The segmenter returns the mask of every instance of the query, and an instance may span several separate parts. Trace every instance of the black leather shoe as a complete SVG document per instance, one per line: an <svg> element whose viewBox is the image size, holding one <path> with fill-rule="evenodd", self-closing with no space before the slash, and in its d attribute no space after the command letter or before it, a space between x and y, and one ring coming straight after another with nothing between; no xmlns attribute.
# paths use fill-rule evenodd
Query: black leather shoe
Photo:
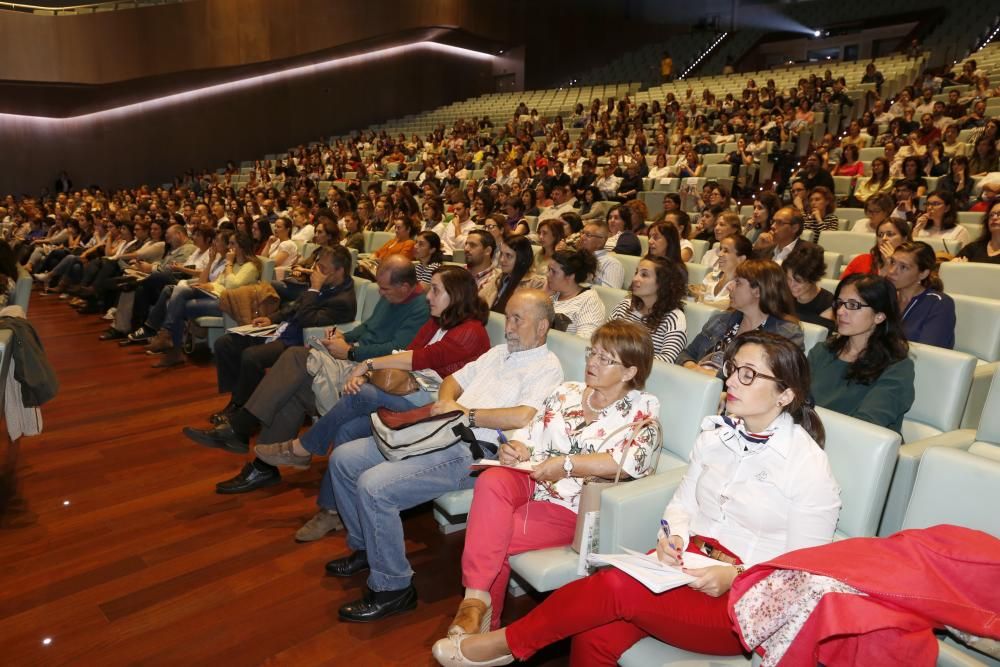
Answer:
<svg viewBox="0 0 1000 667"><path fill-rule="evenodd" d="M211 448L222 449L233 453L244 454L249 453L249 442L245 441L234 432L230 424L224 423L213 428L205 430L186 427L182 431L185 436L199 444Z"/></svg>
<svg viewBox="0 0 1000 667"><path fill-rule="evenodd" d="M333 560L326 563L325 570L328 576L347 577L369 569L366 550L358 550L346 557Z"/></svg>
<svg viewBox="0 0 1000 667"><path fill-rule="evenodd" d="M241 494L280 483L281 477L278 471L260 471L251 463L246 463L238 475L230 479L216 484L216 493L221 494Z"/></svg>
<svg viewBox="0 0 1000 667"><path fill-rule="evenodd" d="M100 335L99 339L103 341L110 340L116 340L126 338L127 334L118 330L113 328L109 328L109 329Z"/></svg>
<svg viewBox="0 0 1000 667"><path fill-rule="evenodd" d="M229 422L229 418L238 410L240 406L235 405L231 400L222 410L213 414L209 417L209 421L217 426Z"/></svg>
<svg viewBox="0 0 1000 667"><path fill-rule="evenodd" d="M411 585L403 590L378 592L368 591L362 599L348 603L340 607L338 614L342 620L352 622L373 622L392 615L416 609L417 605L417 593L415 588Z"/></svg>

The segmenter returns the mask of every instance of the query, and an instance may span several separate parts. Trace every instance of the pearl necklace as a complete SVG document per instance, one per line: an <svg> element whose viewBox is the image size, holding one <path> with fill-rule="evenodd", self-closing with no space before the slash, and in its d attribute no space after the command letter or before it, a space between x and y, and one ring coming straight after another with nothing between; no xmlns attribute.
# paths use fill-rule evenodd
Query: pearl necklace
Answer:
<svg viewBox="0 0 1000 667"><path fill-rule="evenodd" d="M604 414L602 413L616 401L612 401L602 409L599 409L594 406L592 402L592 398L596 392L595 390L591 389L591 393L586 396L586 403L588 408L593 412L597 414Z"/></svg>

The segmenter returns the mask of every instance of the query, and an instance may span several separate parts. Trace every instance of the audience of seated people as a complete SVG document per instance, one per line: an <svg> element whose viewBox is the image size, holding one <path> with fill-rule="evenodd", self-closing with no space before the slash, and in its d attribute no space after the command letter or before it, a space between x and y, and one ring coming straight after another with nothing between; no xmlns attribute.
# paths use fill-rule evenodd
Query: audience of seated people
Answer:
<svg viewBox="0 0 1000 667"><path fill-rule="evenodd" d="M93 189L0 203L2 230L20 264L86 314L128 308L124 330L117 320L101 338L147 343L162 367L178 365L185 321L219 311L215 294L260 280L260 255L274 262L281 309L252 325L279 325L269 339L226 333L214 345L219 391L231 396L207 429L185 428L185 435L205 446L245 455L256 432L255 458L216 492L240 494L280 482L279 466L307 468L312 456L332 452L313 516L295 535L309 542L346 527L350 555L328 562L326 572L337 577L369 571L365 595L338 611L343 620L371 621L414 608L416 601L399 512L457 489L475 488L462 570L465 598L435 654L439 660L525 658L550 642L574 635L573 654L592 664L611 664L638 639L649 634L690 650L734 654L742 651L726 614L726 593L743 567L831 539L840 505L812 403L897 431L914 400L914 368L907 341L954 347L956 306L940 284L933 241L958 261L1000 263L1000 184L982 174L996 167L995 126L975 104L954 101L984 135L958 142L957 124L904 130L902 120L884 134L875 121L858 123L839 141L811 144L802 169L791 178L789 206L775 192L759 192L743 225L727 186L707 181L702 190L663 195L663 212L649 225L642 178L701 177L716 134L750 155L765 153L743 137L782 143L809 129L826 83L812 76L786 96L772 84L724 107L708 93L702 106L671 101L654 111L627 99L583 118L578 141L526 112L487 136L473 118L410 140L381 131L295 149L278 164L255 162L248 184L234 187L235 168L190 177L173 187L110 192ZM721 565L696 572L696 582L658 597L611 570L562 588L527 616L498 632L511 554L571 541L581 477L624 471L632 478L648 474L655 426L644 427L639 448L623 452L624 430L611 441L601 434L659 411L658 398L642 391L654 363L672 363L725 380L726 413L706 418L684 480L664 514L671 528L656 549L661 561L675 563L684 550L715 550ZM535 466L529 475L496 469L470 476L471 449L462 445L411 460L387 462L372 440L369 415L379 406L399 411L431 404L435 412L461 410L490 457ZM766 457L793 457L800 462L788 496L733 495L725 501L756 519L764 502L775 514L744 535L717 528L718 494L695 494L696 487L719 485L707 472L742 465L724 442L733 437ZM866 209L852 231L876 235L871 251L850 259L834 295L818 286L826 270L822 236L839 227L844 204ZM688 332L683 308L697 239L715 243L699 262L709 269L696 299L720 307L699 332ZM545 346L551 327L588 340L585 378L564 378L559 360ZM377 282L379 299L369 319L345 333L334 328L358 317L349 248L362 255L359 267ZM400 160L424 165L416 182L389 183L372 178ZM416 372L410 392L396 395L374 384L381 371ZM801 321L826 325L833 333L804 357ZM505 342L490 349L485 327L490 312L505 315ZM974 242L956 214L969 208L983 212L982 231ZM622 289L629 291L609 314L595 288ZM838 210L833 174L853 177L851 193ZM395 237L365 257L366 233L392 231ZM863 164L856 147L885 145L884 156ZM905 120L905 107L880 103L872 109ZM309 327L332 327L309 348L304 337ZM648 234L649 254L633 265L618 257L642 255L641 237ZM764 95L776 113L749 113ZM938 186L920 201L921 188L939 175ZM461 249L466 266L444 264ZM477 182L466 177L478 166L488 175ZM323 179L337 183L324 194L316 186ZM687 210L702 212L694 231ZM307 414L319 419L300 435ZM302 258L306 242L319 246Z"/></svg>
<svg viewBox="0 0 1000 667"><path fill-rule="evenodd" d="M744 649L730 621L727 594L734 580L744 569L796 549L829 543L833 538L841 506L840 490L824 451L824 427L809 404L810 369L799 345L777 334L753 330L737 337L722 358L722 371L726 380L726 407L724 415L706 417L683 479L663 513L665 529L658 539L656 553L662 563L681 564L684 552L711 553L720 565L688 570L697 580L657 595L622 571L610 567L559 588L530 612L503 629L473 634L455 632L435 644L432 652L441 665L508 664L515 658L524 660L549 644L572 636L571 663L616 666L621 655L642 637L651 636L686 650L717 655L741 655ZM764 475L766 471L787 471L767 484L730 483L734 480ZM725 515L742 517L738 525L719 519Z"/></svg>

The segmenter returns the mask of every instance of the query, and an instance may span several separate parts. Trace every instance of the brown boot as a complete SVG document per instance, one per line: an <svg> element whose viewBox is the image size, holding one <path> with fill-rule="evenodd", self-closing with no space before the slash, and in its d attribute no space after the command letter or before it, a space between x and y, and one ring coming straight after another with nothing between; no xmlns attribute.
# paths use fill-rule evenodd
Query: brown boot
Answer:
<svg viewBox="0 0 1000 667"><path fill-rule="evenodd" d="M157 362L153 364L152 368L167 368L184 364L185 360L183 352L179 348L171 347L167 350L166 350Z"/></svg>
<svg viewBox="0 0 1000 667"><path fill-rule="evenodd" d="M163 353L173 348L173 343L170 333L164 329L160 329L155 336L151 339L146 348L146 353L151 355Z"/></svg>
<svg viewBox="0 0 1000 667"><path fill-rule="evenodd" d="M51 290L53 293L57 293L61 294L67 291L71 284L67 277L62 277L56 286Z"/></svg>

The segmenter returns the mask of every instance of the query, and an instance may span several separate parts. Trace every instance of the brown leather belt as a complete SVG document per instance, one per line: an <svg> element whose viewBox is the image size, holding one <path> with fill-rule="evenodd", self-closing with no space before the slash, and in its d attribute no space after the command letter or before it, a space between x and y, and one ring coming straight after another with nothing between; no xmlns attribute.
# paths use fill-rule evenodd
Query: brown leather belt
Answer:
<svg viewBox="0 0 1000 667"><path fill-rule="evenodd" d="M708 557L730 565L737 565L739 560L719 549L697 536L692 536L690 540L693 545L700 551Z"/></svg>

